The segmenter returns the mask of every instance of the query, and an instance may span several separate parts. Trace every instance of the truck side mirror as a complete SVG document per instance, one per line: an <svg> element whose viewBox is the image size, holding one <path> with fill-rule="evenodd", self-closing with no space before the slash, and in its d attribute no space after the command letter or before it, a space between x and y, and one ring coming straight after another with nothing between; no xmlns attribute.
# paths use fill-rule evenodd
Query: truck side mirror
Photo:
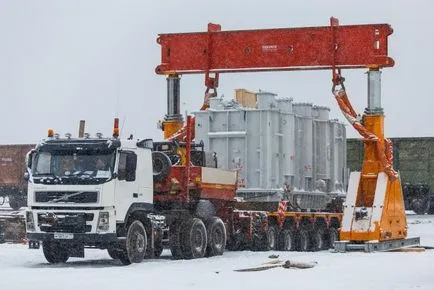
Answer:
<svg viewBox="0 0 434 290"><path fill-rule="evenodd" d="M23 178L26 182L29 181L30 177L30 175L27 171L25 172L24 173Z"/></svg>
<svg viewBox="0 0 434 290"><path fill-rule="evenodd" d="M36 151L33 149L27 153L25 159L26 166L29 168L33 167L32 166L33 159Z"/></svg>

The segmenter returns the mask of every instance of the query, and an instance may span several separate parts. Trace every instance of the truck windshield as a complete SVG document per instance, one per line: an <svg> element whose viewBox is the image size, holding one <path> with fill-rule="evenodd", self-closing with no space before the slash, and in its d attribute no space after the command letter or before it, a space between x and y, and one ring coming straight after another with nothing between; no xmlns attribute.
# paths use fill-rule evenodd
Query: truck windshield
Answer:
<svg viewBox="0 0 434 290"><path fill-rule="evenodd" d="M41 176L49 176L57 178L65 178L65 179L77 177L82 179L86 178L99 179L107 179L112 177L114 162L114 153L99 153L83 151L75 152L67 152L63 151L55 152L44 151L36 153L32 168L32 173L34 177Z"/></svg>

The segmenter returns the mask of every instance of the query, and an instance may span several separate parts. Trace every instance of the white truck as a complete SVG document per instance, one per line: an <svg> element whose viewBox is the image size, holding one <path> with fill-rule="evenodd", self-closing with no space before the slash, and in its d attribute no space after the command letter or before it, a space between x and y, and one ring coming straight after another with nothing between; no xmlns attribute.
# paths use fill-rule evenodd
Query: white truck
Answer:
<svg viewBox="0 0 434 290"><path fill-rule="evenodd" d="M226 226L216 214L216 207L210 202L210 198L233 200L235 193L236 173L198 166L180 166L175 164L177 156L176 151L170 151L176 144L172 142L163 142L157 145L148 139L138 141L113 138L60 138L49 131L49 137L38 145L28 155L28 172L24 175L29 182L28 191L28 210L26 214L26 228L30 248L39 248L42 242L43 253L49 263L66 262L69 257L84 257L84 247L107 249L112 258L119 259L125 264L141 262L145 256L159 256L163 249L163 240L168 243L175 258L199 258L205 256L222 255L226 244ZM186 149L200 152L189 144ZM152 150L155 146L167 153ZM199 162L197 157L205 154L196 154L196 159L191 162Z"/></svg>

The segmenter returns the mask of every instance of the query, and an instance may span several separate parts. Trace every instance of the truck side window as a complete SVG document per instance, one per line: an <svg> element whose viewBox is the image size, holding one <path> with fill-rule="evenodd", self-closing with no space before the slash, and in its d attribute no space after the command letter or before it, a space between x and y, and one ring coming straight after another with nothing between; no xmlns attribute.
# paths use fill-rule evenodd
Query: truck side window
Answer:
<svg viewBox="0 0 434 290"><path fill-rule="evenodd" d="M123 151L121 152L120 153L119 159L118 174L118 179L121 180L130 181L134 181L136 177L137 157L137 156L134 152L128 151Z"/></svg>
<svg viewBox="0 0 434 290"><path fill-rule="evenodd" d="M38 157L37 165L33 172L36 174L50 174L51 172L51 153L45 152L41 152Z"/></svg>

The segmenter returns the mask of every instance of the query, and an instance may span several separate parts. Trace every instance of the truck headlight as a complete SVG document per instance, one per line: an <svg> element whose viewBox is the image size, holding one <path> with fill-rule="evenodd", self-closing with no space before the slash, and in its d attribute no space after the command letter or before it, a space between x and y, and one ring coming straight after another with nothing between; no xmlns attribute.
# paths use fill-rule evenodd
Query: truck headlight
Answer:
<svg viewBox="0 0 434 290"><path fill-rule="evenodd" d="M108 231L109 229L109 212L100 212L99 215L97 229L97 231Z"/></svg>
<svg viewBox="0 0 434 290"><path fill-rule="evenodd" d="M26 230L29 231L34 231L35 229L35 225L34 221L33 212L31 211L26 211Z"/></svg>

